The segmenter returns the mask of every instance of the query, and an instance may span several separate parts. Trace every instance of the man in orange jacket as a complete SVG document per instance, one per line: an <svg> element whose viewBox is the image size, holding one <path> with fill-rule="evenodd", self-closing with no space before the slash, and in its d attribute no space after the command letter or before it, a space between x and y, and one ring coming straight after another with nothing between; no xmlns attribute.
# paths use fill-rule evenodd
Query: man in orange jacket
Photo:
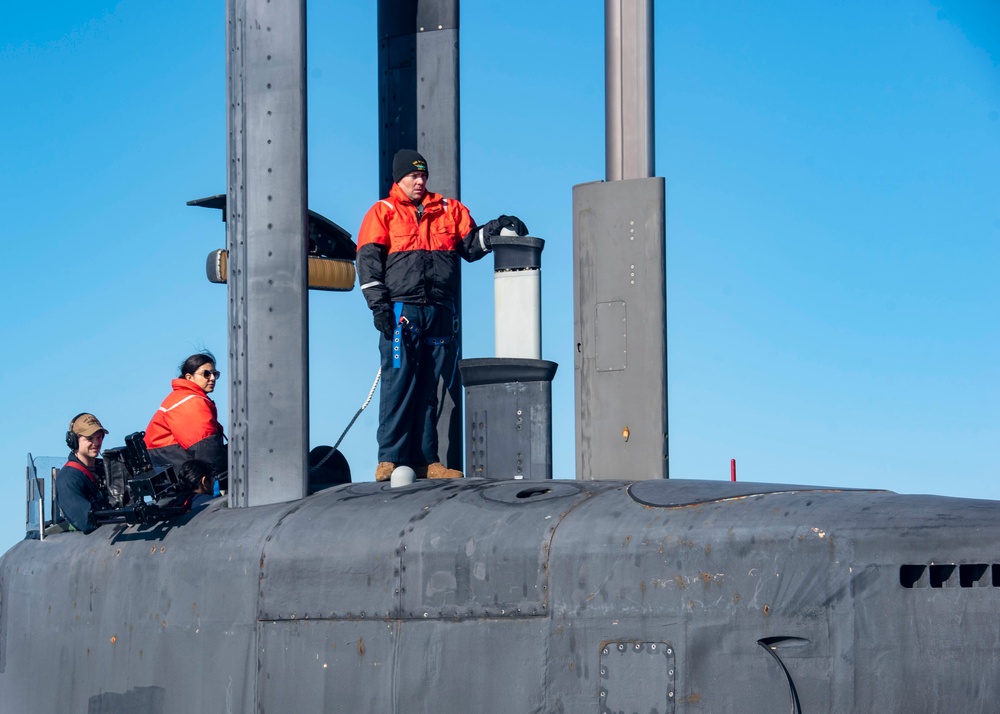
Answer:
<svg viewBox="0 0 1000 714"><path fill-rule="evenodd" d="M478 228L465 205L427 190L428 168L423 155L405 148L394 155L392 185L389 196L375 204L364 217L358 236L357 269L361 288L379 332L382 375L376 480L387 480L398 465L410 465L418 475L430 478L461 478L462 472L446 468L438 459L437 424L440 413L437 391L440 380L449 385L457 368L459 323L456 302L459 285L460 258L473 262L491 252L491 241L504 227L526 236L527 228L517 217L501 216Z"/></svg>

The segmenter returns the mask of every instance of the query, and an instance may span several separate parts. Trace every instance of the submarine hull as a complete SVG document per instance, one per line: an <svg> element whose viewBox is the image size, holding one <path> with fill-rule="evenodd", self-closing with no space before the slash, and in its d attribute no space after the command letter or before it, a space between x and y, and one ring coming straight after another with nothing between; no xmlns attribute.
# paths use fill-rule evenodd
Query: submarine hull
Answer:
<svg viewBox="0 0 1000 714"><path fill-rule="evenodd" d="M495 712L946 711L987 712L1000 697L997 645L1000 635L1000 502L783 485L694 481L467 481L419 482L396 490L377 483L343 485L291 503L236 509L217 503L200 512L154 526L105 525L88 536L70 533L18 544L0 559L0 712L176 712L209 711Z"/></svg>

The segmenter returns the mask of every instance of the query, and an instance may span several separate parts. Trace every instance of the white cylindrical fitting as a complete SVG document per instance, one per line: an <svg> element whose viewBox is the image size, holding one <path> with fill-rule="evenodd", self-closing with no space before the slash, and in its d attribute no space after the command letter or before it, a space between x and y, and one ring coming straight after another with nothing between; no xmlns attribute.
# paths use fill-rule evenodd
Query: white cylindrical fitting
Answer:
<svg viewBox="0 0 1000 714"><path fill-rule="evenodd" d="M519 236L505 228L492 241L494 257L495 333L495 352L497 358L513 358L537 360L541 358L541 321L540 276L541 254L544 247L544 239L528 236Z"/></svg>
<svg viewBox="0 0 1000 714"><path fill-rule="evenodd" d="M498 271L494 273L495 319L495 352L497 358L516 358L541 359L541 323L540 270L536 267L527 269Z"/></svg>

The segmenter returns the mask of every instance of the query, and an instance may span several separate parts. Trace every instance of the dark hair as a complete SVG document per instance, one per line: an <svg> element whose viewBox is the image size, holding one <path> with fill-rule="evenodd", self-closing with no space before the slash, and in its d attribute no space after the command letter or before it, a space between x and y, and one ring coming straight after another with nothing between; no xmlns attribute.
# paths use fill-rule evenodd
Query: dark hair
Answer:
<svg viewBox="0 0 1000 714"><path fill-rule="evenodd" d="M195 490L199 488L204 478L212 479L214 474L213 466L206 461L198 458L185 461L180 468L177 475L180 483L185 489Z"/></svg>
<svg viewBox="0 0 1000 714"><path fill-rule="evenodd" d="M204 350L190 356L181 364L179 377L182 378L189 374L195 374L198 369L202 366L209 363L215 365L217 364L215 356L208 350Z"/></svg>

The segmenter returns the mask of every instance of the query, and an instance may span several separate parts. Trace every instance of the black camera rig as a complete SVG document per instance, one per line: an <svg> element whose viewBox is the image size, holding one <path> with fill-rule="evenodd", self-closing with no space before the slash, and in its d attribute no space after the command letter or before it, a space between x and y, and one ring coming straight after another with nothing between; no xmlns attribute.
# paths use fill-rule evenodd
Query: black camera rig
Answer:
<svg viewBox="0 0 1000 714"><path fill-rule="evenodd" d="M105 450L103 454L107 488L111 508L92 511L95 522L100 525L106 523L151 524L179 516L189 510L188 500L172 466L153 466L143 438L145 432L135 432L125 437L125 446Z"/></svg>

